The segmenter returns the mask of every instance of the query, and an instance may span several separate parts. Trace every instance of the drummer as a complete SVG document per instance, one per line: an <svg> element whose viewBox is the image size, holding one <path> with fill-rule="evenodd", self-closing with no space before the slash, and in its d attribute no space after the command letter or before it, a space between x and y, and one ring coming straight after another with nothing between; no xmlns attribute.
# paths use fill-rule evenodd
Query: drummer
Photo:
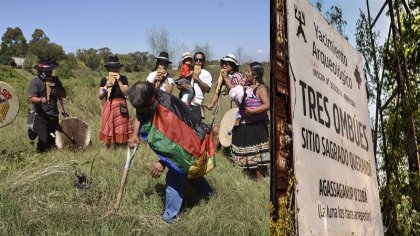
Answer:
<svg viewBox="0 0 420 236"><path fill-rule="evenodd" d="M35 67L38 73L38 76L33 78L30 82L29 87L29 99L32 104L32 109L36 114L34 124L34 129L38 137L37 150L39 152L43 152L54 146L55 141L52 135L59 126L59 118L58 120L59 113L57 107L57 103L58 99L66 97L66 92L62 85L61 81L56 76L52 76L53 72L53 69L59 66L54 64L48 60L41 60Z"/></svg>

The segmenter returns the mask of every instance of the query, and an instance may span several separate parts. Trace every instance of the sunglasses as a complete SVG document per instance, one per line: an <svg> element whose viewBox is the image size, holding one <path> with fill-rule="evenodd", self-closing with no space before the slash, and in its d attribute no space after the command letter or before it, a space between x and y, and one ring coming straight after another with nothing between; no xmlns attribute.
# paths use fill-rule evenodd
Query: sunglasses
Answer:
<svg viewBox="0 0 420 236"><path fill-rule="evenodd" d="M196 59L195 57L194 61L199 62L204 62L204 59Z"/></svg>

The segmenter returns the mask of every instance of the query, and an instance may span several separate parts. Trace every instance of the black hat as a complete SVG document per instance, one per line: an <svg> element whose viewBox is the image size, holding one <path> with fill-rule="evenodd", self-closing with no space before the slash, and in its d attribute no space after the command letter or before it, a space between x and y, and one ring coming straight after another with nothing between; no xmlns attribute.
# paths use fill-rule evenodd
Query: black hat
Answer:
<svg viewBox="0 0 420 236"><path fill-rule="evenodd" d="M167 52L161 52L158 57L155 57L155 59L159 61L159 60L163 61L167 61L169 64L173 63L169 60L169 56Z"/></svg>
<svg viewBox="0 0 420 236"><path fill-rule="evenodd" d="M119 63L119 59L118 56L109 56L108 59L107 63L103 66L106 67L122 67L123 65Z"/></svg>
<svg viewBox="0 0 420 236"><path fill-rule="evenodd" d="M50 71L58 67L58 65L52 63L51 61L47 60L40 60L38 64L33 67L39 71Z"/></svg>

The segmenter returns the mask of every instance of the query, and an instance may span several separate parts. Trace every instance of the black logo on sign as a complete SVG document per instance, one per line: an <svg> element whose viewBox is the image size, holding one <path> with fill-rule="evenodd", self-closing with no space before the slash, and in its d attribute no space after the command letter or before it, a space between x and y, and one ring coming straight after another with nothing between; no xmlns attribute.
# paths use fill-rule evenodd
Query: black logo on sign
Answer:
<svg viewBox="0 0 420 236"><path fill-rule="evenodd" d="M358 83L358 87L360 90L360 86L362 82L362 77L361 79L360 72L359 73L358 69L357 65L354 72L355 79L356 77L356 82Z"/></svg>
<svg viewBox="0 0 420 236"><path fill-rule="evenodd" d="M305 43L307 42L306 39L304 31L302 26L306 25L305 24L305 17L303 11L298 11L298 10L295 4L294 6L295 12L295 17L299 24L296 35L299 39L299 35L302 34Z"/></svg>

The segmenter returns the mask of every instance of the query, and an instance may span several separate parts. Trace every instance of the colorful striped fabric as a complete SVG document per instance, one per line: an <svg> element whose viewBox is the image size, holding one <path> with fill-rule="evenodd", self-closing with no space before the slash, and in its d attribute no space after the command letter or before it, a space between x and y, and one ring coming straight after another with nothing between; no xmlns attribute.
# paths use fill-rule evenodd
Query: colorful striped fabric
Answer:
<svg viewBox="0 0 420 236"><path fill-rule="evenodd" d="M129 117L128 115L122 115L120 111L120 104L127 104L125 100L120 98L116 98L111 100L107 100L103 105L101 117L100 140L107 144L114 143L118 143L123 144L127 141L129 136L132 132L132 129Z"/></svg>
<svg viewBox="0 0 420 236"><path fill-rule="evenodd" d="M190 179L197 178L203 176L215 167L214 150L208 127L200 119L196 119L192 116L190 111L181 100L163 91L156 92L156 108L152 117L148 119L140 117L140 132L141 136L149 145L167 166Z"/></svg>

